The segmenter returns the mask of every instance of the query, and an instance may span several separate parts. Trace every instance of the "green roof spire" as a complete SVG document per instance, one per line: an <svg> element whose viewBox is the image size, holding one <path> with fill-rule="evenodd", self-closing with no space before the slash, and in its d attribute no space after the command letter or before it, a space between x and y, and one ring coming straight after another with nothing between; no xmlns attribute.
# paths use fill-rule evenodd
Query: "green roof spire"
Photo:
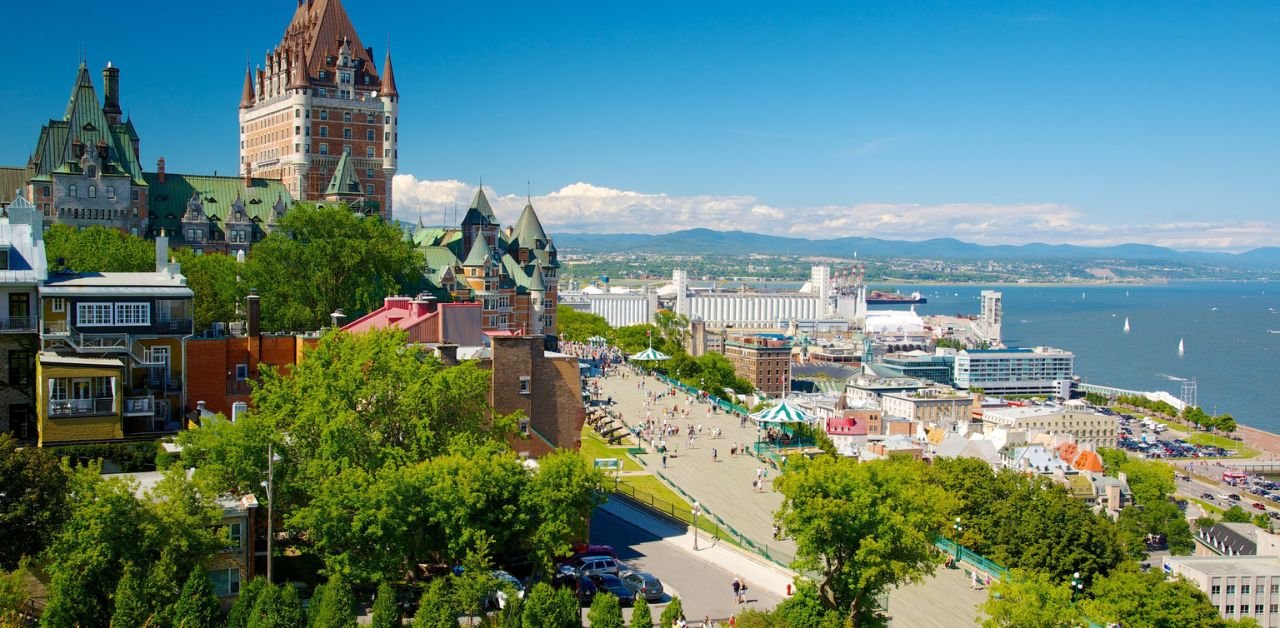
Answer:
<svg viewBox="0 0 1280 628"><path fill-rule="evenodd" d="M334 174L325 193L327 197L341 197L364 196L362 188L350 160L350 151L345 149L335 169Z"/></svg>
<svg viewBox="0 0 1280 628"><path fill-rule="evenodd" d="M465 267L479 267L484 266L491 260L489 248L483 237L477 237L474 241L470 250L462 265Z"/></svg>
<svg viewBox="0 0 1280 628"><path fill-rule="evenodd" d="M483 185L481 184L476 193L470 205L469 210L475 210L491 224L498 224L497 219L483 190Z"/></svg>
<svg viewBox="0 0 1280 628"><path fill-rule="evenodd" d="M542 249L546 247L548 239L532 205L528 203L524 208L514 228L513 233L516 245L520 248L526 248L531 250Z"/></svg>
<svg viewBox="0 0 1280 628"><path fill-rule="evenodd" d="M529 288L530 292L546 292L546 287L543 278L543 266L540 260L535 263L530 279Z"/></svg>

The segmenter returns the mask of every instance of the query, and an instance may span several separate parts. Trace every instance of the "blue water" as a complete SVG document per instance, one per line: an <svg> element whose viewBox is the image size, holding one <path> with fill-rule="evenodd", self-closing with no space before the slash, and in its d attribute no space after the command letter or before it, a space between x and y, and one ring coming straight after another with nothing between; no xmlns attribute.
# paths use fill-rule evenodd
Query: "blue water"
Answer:
<svg viewBox="0 0 1280 628"><path fill-rule="evenodd" d="M1199 404L1209 412L1229 412L1241 423L1280 433L1280 333L1272 334L1269 330L1280 331L1280 283L1239 283L1191 282L1150 286L895 286L903 292L920 291L929 302L916 308L922 314L978 314L980 291L985 288L1000 290L1004 296L1004 340L1008 346L1050 345L1075 352L1077 372L1086 382L1137 390L1164 390L1179 397L1183 378L1198 381ZM1185 339L1185 355L1177 355L1178 339ZM1123 333L1124 317L1130 318L1131 333Z"/></svg>

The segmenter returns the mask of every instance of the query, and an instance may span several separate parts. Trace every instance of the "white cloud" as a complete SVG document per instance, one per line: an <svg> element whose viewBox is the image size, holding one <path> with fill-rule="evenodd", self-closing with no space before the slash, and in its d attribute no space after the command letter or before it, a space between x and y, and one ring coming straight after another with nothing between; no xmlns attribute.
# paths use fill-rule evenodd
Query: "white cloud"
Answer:
<svg viewBox="0 0 1280 628"><path fill-rule="evenodd" d="M1128 243L1144 243L1183 249L1239 251L1280 242L1280 222L1187 222L1156 224L1103 224L1087 220L1078 208L1053 203L994 204L990 203L914 204L866 203L851 206L773 207L752 196L675 196L616 189L578 181L531 199L545 228L554 236L554 232L635 233L662 233L700 227L721 230L738 230L816 239L855 236L911 240L947 237L984 244L1063 243L1101 246ZM426 180L404 173L394 177L395 218L432 225L457 223L474 195L475 185L455 180ZM513 224L527 200L523 194L500 194L486 185L486 194L503 224Z"/></svg>

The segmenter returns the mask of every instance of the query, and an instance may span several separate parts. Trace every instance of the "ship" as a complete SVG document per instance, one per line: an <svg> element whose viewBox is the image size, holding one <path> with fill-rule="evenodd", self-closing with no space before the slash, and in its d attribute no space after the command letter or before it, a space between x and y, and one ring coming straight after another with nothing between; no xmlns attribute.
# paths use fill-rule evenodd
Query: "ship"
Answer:
<svg viewBox="0 0 1280 628"><path fill-rule="evenodd" d="M927 298L917 291L913 292L909 295L896 292L888 292L877 290L872 290L867 294L866 303L869 305L889 305L912 304L923 304L927 303Z"/></svg>

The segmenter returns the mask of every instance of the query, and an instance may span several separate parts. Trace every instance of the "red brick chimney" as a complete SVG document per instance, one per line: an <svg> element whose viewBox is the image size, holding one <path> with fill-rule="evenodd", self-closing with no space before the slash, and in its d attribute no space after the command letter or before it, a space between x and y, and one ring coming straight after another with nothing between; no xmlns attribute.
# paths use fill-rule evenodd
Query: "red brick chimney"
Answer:
<svg viewBox="0 0 1280 628"><path fill-rule="evenodd" d="M252 187L252 167L251 163L246 162L245 167L244 182L244 186L248 188Z"/></svg>
<svg viewBox="0 0 1280 628"><path fill-rule="evenodd" d="M157 179L158 183L163 184L165 183L165 160L163 157L159 157L157 163Z"/></svg>

